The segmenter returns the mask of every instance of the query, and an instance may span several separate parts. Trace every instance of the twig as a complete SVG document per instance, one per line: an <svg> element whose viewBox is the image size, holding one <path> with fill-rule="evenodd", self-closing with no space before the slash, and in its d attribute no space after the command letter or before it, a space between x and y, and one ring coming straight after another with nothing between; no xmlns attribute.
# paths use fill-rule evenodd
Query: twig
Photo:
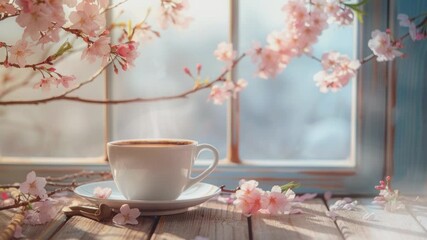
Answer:
<svg viewBox="0 0 427 240"><path fill-rule="evenodd" d="M225 77L227 73L237 65L247 54L243 54L235 60L230 68L226 70L210 83L191 89L179 94L171 96L167 96L148 98L138 98L119 100L103 100L89 99L77 97L65 96L70 93L91 82L95 80L97 76L101 74L104 69L114 61L114 59L104 67L102 68L94 75L88 80L81 83L75 87L59 95L52 97L42 99L32 100L3 101L0 101L0 105L37 105L43 103L47 103L53 101L60 100L64 100L81 102L85 103L102 104L119 104L139 102L148 102L168 100L184 98L198 91L203 89L210 88L215 82L225 81Z"/></svg>
<svg viewBox="0 0 427 240"><path fill-rule="evenodd" d="M6 184L4 185L0 185L0 188L6 188L4 189L9 188L19 188L20 186L16 184Z"/></svg>
<svg viewBox="0 0 427 240"><path fill-rule="evenodd" d="M119 3L109 5L109 6L99 13L101 14L105 13L107 11L119 6L120 5L127 2L129 0L124 0L120 2L117 2Z"/></svg>
<svg viewBox="0 0 427 240"><path fill-rule="evenodd" d="M54 182L63 181L69 179L73 179L81 177L88 177L101 175L102 176L107 175L111 176L111 173L108 171L101 172L89 171L83 171L76 173L72 174L68 174L60 177L46 177L46 180L49 182Z"/></svg>
<svg viewBox="0 0 427 240"><path fill-rule="evenodd" d="M16 202L15 204L2 207L0 207L0 211L3 210L16 208L26 206L31 203L40 201L41 199L39 196L28 201ZM73 191L73 188L67 187L63 188L59 188L52 191L47 194L48 196L49 197L57 193L67 191Z"/></svg>

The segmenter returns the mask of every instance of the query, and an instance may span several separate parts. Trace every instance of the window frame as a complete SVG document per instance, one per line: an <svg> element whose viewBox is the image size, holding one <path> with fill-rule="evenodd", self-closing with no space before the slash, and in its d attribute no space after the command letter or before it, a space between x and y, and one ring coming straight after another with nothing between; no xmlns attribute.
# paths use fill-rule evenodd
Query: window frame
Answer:
<svg viewBox="0 0 427 240"><path fill-rule="evenodd" d="M300 182L303 186L297 191L318 192L328 190L337 193L372 193L375 189L369 189L364 186L371 186L386 173L391 173L392 169L393 137L393 118L392 111L394 99L393 94L393 65L371 61L360 69L353 87L356 98L356 106L352 111L353 117L356 121L355 128L351 130L355 136L352 149L353 161L337 161L329 160L321 162L306 161L304 163L293 161L282 162L263 160L241 160L239 156L239 124L240 116L239 97L229 101L227 118L227 159L223 160L217 168L205 181L217 185L225 185L233 189L241 178L258 180L263 188L268 188L275 184L283 184L290 181ZM15 158L0 157L0 183L20 181L27 172L34 170L40 175L57 175L84 170L107 171L109 167L105 156L94 158L65 159L51 158L36 158L23 160ZM388 27L390 6L387 0L381 1L370 1L363 7L366 14L364 25L357 24L357 57L368 56L371 52L366 44L370 38L372 29L384 29ZM237 31L238 17L237 10L240 0L230 0L230 40L237 50ZM112 131L111 116L111 106L106 106L106 122L105 141L109 141ZM111 96L111 83L112 69L108 68L106 75L106 97ZM196 174L204 170L208 165L210 161L200 160L195 165L193 170ZM237 70L233 70L229 77L233 78L237 77ZM111 17L108 13L107 18Z"/></svg>

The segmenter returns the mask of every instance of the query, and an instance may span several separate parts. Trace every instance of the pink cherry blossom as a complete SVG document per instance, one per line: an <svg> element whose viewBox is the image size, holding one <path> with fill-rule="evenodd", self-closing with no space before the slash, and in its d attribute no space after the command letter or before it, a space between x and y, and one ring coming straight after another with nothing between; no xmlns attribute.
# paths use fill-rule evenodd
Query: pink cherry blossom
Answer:
<svg viewBox="0 0 427 240"><path fill-rule="evenodd" d="M295 196L294 192L290 189L289 188L285 194L282 193L281 188L280 186L276 185L272 187L271 192L267 192L266 195L267 206L266 208L270 214L289 213L291 209L292 205L291 204L292 201Z"/></svg>
<svg viewBox="0 0 427 240"><path fill-rule="evenodd" d="M49 222L54 218L58 210L56 204L58 203L52 199L46 199L46 200L33 203L31 204L32 208L28 210L25 212L25 216L24 223L34 225L44 224Z"/></svg>
<svg viewBox="0 0 427 240"><path fill-rule="evenodd" d="M103 199L108 199L108 198L111 194L112 193L112 189L110 188L105 188L97 187L95 188L93 193L95 197Z"/></svg>
<svg viewBox="0 0 427 240"><path fill-rule="evenodd" d="M128 204L125 204L120 207L120 213L116 214L113 218L113 222L120 225L130 224L134 225L138 224L137 217L140 216L140 212L138 208L136 208L130 209L130 208Z"/></svg>
<svg viewBox="0 0 427 240"><path fill-rule="evenodd" d="M45 186L47 182L45 178L41 177L36 177L36 175L34 171L32 171L28 173L26 177L26 181L20 184L20 188L19 189L22 193L26 194L30 194L36 196L38 196L43 199L47 197L46 192Z"/></svg>
<svg viewBox="0 0 427 240"><path fill-rule="evenodd" d="M252 215L256 213L261 209L266 207L267 203L267 199L263 190L259 188L255 188L255 189L251 191L247 194L241 195L234 201L236 208L241 210L243 214L248 216ZM237 197L237 192L236 195Z"/></svg>
<svg viewBox="0 0 427 240"><path fill-rule="evenodd" d="M282 71L285 66L285 65L282 61L282 56L279 51L276 51L272 49L268 48L261 48L263 49L254 50L255 55L252 55L252 59L257 63L258 63L257 70L257 76L264 79L273 78L279 73Z"/></svg>
<svg viewBox="0 0 427 240"><path fill-rule="evenodd" d="M64 86L62 87L68 88L69 86L69 82L74 80L76 79L75 76L62 76L60 77L55 80L57 85L57 86L61 84Z"/></svg>
<svg viewBox="0 0 427 240"><path fill-rule="evenodd" d="M256 189L259 184L257 181L253 180L245 181L247 180L242 179L239 183L240 189L236 191L236 197L238 198L244 195L248 195L249 194Z"/></svg>
<svg viewBox="0 0 427 240"><path fill-rule="evenodd" d="M34 4L33 0L16 0L17 5L20 6L21 9L23 13L28 13L33 11L33 8ZM5 0L7 1L9 0Z"/></svg>
<svg viewBox="0 0 427 240"><path fill-rule="evenodd" d="M108 61L111 50L110 43L110 37L102 36L101 37L88 47L82 52L81 59L86 59L91 63L95 62L97 58L101 58L103 62L104 66Z"/></svg>
<svg viewBox="0 0 427 240"><path fill-rule="evenodd" d="M208 99L213 101L213 103L217 105L221 105L227 100L230 98L231 94L229 91L221 86L217 85L215 85L211 87L211 91L209 95Z"/></svg>
<svg viewBox="0 0 427 240"><path fill-rule="evenodd" d="M34 53L29 47L29 45L27 41L22 39L16 42L9 50L9 54L10 62L18 64L20 67L24 67L27 63L26 58Z"/></svg>
<svg viewBox="0 0 427 240"><path fill-rule="evenodd" d="M418 40L417 37L417 30L415 22L411 21L407 14L398 14L397 18L399 21L399 25L404 27L408 27L409 29L409 33L412 40L414 41Z"/></svg>
<svg viewBox="0 0 427 240"><path fill-rule="evenodd" d="M220 43L219 43L217 48L214 52L214 56L219 60L224 62L228 65L232 64L233 61L236 56L237 53L233 49L232 43L222 42Z"/></svg>
<svg viewBox="0 0 427 240"><path fill-rule="evenodd" d="M46 92L50 91L50 85L57 82L57 81L58 80L53 77L46 77L48 78L43 78L37 83L32 87L35 89L39 89L39 87L42 91Z"/></svg>
<svg viewBox="0 0 427 240"><path fill-rule="evenodd" d="M105 16L102 14L100 14L102 6L94 1L81 1L76 7L76 11L71 12L69 18L72 24L71 28L80 30L84 33L90 36L95 36L99 32L104 30L106 23Z"/></svg>
<svg viewBox="0 0 427 240"><path fill-rule="evenodd" d="M139 55L137 51L139 44L139 43L132 41L131 41L117 46L117 52L120 57L125 60L125 63L122 63L122 68L123 70L127 70L128 66L134 66L134 61L137 57Z"/></svg>
<svg viewBox="0 0 427 240"><path fill-rule="evenodd" d="M13 5L13 4L8 3L11 1L7 0L0 0L0 13L7 14L15 14L17 10L16 9Z"/></svg>
<svg viewBox="0 0 427 240"><path fill-rule="evenodd" d="M57 33L57 29L63 26L66 22L65 15L63 8L62 2L58 1L48 1L32 2L20 0L17 3L23 10L16 19L16 21L20 26L25 28L23 37L31 37L31 39L35 41L44 36ZM58 40L59 42L59 39L55 37L50 38L48 36L47 39Z"/></svg>
<svg viewBox="0 0 427 240"><path fill-rule="evenodd" d="M403 53L397 50L397 47L393 45L389 34L385 32L382 32L378 30L374 30L372 33L372 37L373 38L368 41L368 45L369 47L377 57L377 61L390 61L394 59L395 57L399 57L403 55Z"/></svg>
<svg viewBox="0 0 427 240"><path fill-rule="evenodd" d="M184 16L184 12L189 8L188 0L170 0L166 1L163 1L159 11L159 23L162 29L167 29L170 24L182 29L187 28L192 21L193 21L193 17Z"/></svg>
<svg viewBox="0 0 427 240"><path fill-rule="evenodd" d="M334 92L337 91L346 85L347 85L351 78L353 78L356 74L357 69L359 68L361 64L358 60L350 60L350 58L337 52L331 52L323 54L321 62L324 70L319 72L314 75L314 80L319 88L321 92L327 93L330 90Z"/></svg>

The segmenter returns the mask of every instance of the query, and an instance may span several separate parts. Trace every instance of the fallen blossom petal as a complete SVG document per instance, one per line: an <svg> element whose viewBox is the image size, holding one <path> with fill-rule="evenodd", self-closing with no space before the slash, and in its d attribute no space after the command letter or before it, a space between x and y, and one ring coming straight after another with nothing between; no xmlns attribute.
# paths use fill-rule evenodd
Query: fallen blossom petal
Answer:
<svg viewBox="0 0 427 240"><path fill-rule="evenodd" d="M298 208L297 209L293 209L288 213L291 214L299 214L303 213L303 210Z"/></svg>
<svg viewBox="0 0 427 240"><path fill-rule="evenodd" d="M95 188L93 193L95 197L103 199L108 199L108 198L111 194L112 193L112 189L110 188L105 188L97 187Z"/></svg>
<svg viewBox="0 0 427 240"><path fill-rule="evenodd" d="M371 212L367 212L369 213L364 214L362 218L364 220L370 221L375 220L376 215L374 214L376 213Z"/></svg>
<svg viewBox="0 0 427 240"><path fill-rule="evenodd" d="M14 232L13 237L19 239L17 238L21 238L25 237L22 233L22 227L21 225L17 225Z"/></svg>
<svg viewBox="0 0 427 240"><path fill-rule="evenodd" d="M334 221L335 221L338 215L337 215L335 211L325 211L326 216L330 218Z"/></svg>
<svg viewBox="0 0 427 240"><path fill-rule="evenodd" d="M307 200L314 199L316 196L317 198L317 193L307 193L300 196L297 196L295 197L294 202L302 202Z"/></svg>
<svg viewBox="0 0 427 240"><path fill-rule="evenodd" d="M197 236L193 239L196 240L209 240L209 238L201 236Z"/></svg>
<svg viewBox="0 0 427 240"><path fill-rule="evenodd" d="M324 198L326 201L331 199L332 197L332 192L330 191L328 191L324 193Z"/></svg>
<svg viewBox="0 0 427 240"><path fill-rule="evenodd" d="M130 224L134 225L138 224L137 217L141 216L140 215L140 212L138 208L136 208L130 209L130 208L128 204L123 204L120 208L120 213L116 214L113 218L113 222L120 225Z"/></svg>

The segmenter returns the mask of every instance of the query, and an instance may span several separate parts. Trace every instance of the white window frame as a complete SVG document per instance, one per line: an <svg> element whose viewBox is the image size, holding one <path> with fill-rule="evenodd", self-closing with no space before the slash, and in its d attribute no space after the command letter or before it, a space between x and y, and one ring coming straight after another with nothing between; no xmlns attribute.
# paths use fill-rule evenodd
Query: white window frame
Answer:
<svg viewBox="0 0 427 240"><path fill-rule="evenodd" d="M255 179L266 189L274 184L283 184L293 180L299 182L303 185L298 191L317 192L328 190L337 193L371 193L375 190L364 187L374 185L383 175L392 171L392 161L393 145L390 136L392 129L393 85L393 69L390 64L378 63L374 60L369 63L363 65L357 76L357 80L353 82L353 93L357 100L352 111L352 119L356 120L352 130L351 157L347 160L297 161L239 160L239 98L229 101L228 114L227 159L223 160L214 172L204 181L218 185L225 185L231 188L235 187L240 179ZM105 171L110 169L105 156L94 158L61 159L55 158L13 158L0 156L0 183L20 182L28 171L35 170L40 175L48 175L52 176L85 170ZM387 1L369 1L364 8L366 14L364 24L358 24L357 31L357 58L369 55L371 52L366 45L373 29L386 29L390 10ZM240 0L230 0L230 9L231 22L230 39L237 49L237 11ZM111 131L111 106L106 106L106 141L108 141ZM201 172L210 162L201 160L196 163L193 170L196 173ZM110 96L109 90L111 86L107 77L112 75L111 68L107 71L106 90L106 96ZM234 77L237 73L233 71L230 77Z"/></svg>

